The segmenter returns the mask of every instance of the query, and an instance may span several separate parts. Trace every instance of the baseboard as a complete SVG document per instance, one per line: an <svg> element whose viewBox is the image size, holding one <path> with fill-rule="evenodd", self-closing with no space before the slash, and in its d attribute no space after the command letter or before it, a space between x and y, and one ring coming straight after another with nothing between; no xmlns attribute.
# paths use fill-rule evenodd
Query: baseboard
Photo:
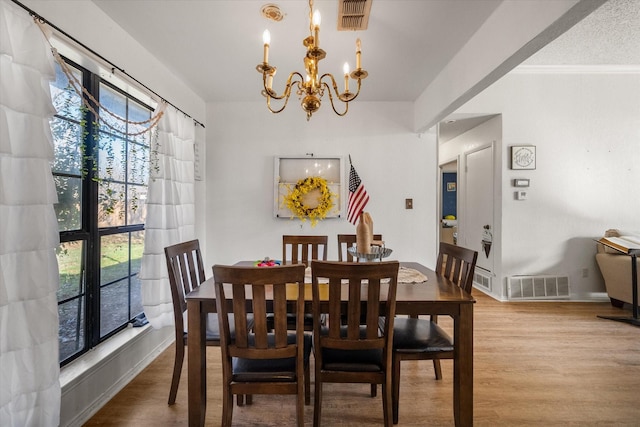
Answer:
<svg viewBox="0 0 640 427"><path fill-rule="evenodd" d="M155 330L149 325L143 328L131 328L124 331L73 362L69 366L65 366L61 372L61 405L60 426L67 427L80 427L121 390L161 353L172 344L175 338L173 328L166 328Z"/></svg>

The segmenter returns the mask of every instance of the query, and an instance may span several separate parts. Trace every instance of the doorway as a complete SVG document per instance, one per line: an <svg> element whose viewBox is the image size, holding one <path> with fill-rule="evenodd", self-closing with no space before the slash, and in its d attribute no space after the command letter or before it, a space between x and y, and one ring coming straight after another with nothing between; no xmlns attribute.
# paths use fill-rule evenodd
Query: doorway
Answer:
<svg viewBox="0 0 640 427"><path fill-rule="evenodd" d="M456 160L442 165L440 165L441 198L440 196L440 241L452 244L457 244L458 207L458 163Z"/></svg>

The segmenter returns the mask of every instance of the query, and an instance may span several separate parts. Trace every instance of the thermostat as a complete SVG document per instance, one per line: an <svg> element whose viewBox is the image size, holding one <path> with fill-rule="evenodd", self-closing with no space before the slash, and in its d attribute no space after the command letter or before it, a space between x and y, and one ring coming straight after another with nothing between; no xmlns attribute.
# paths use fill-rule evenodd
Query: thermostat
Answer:
<svg viewBox="0 0 640 427"><path fill-rule="evenodd" d="M525 191L517 191L516 190L515 195L516 200L526 200L527 198L527 192Z"/></svg>

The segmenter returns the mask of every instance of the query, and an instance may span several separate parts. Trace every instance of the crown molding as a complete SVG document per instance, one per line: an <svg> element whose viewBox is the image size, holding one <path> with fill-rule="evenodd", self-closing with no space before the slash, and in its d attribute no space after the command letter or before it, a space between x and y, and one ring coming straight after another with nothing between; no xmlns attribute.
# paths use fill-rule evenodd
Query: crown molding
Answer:
<svg viewBox="0 0 640 427"><path fill-rule="evenodd" d="M640 65L519 65L510 72L514 74L640 74Z"/></svg>

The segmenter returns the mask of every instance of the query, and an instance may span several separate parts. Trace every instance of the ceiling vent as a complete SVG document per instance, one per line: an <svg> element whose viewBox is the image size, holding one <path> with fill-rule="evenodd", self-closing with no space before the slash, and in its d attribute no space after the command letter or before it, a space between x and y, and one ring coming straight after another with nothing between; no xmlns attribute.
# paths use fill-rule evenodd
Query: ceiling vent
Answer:
<svg viewBox="0 0 640 427"><path fill-rule="evenodd" d="M371 6L373 0L339 0L338 20L337 25L339 31L346 31L365 30L367 29Z"/></svg>

